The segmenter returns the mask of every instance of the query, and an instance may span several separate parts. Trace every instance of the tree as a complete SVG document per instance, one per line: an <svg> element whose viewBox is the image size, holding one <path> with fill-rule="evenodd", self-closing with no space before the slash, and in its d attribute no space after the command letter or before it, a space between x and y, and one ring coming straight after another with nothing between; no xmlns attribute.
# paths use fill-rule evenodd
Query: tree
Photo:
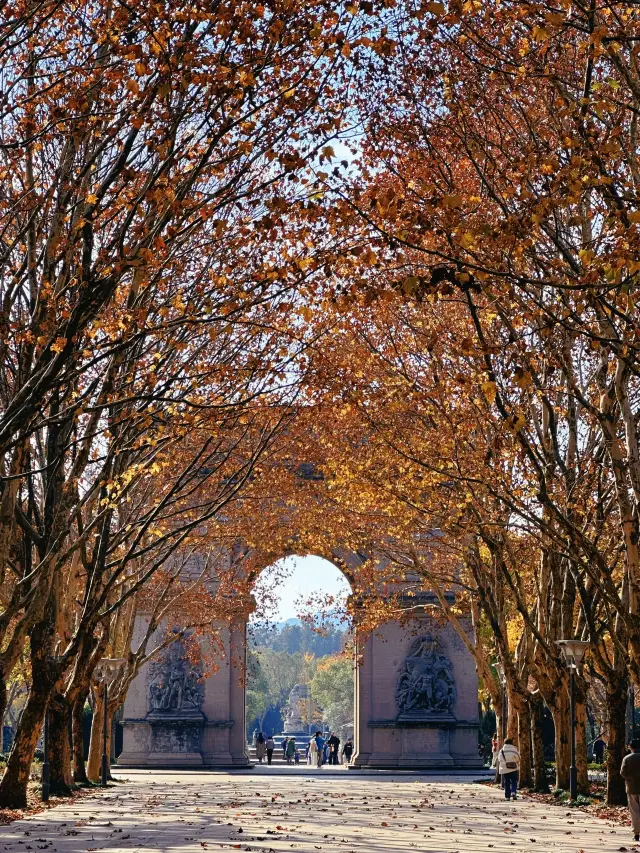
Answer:
<svg viewBox="0 0 640 853"><path fill-rule="evenodd" d="M313 699L322 706L324 718L328 723L331 730L344 732L345 728L353 725L354 717L354 681L353 660L350 655L333 655L319 660L315 673L311 681L311 691Z"/></svg>

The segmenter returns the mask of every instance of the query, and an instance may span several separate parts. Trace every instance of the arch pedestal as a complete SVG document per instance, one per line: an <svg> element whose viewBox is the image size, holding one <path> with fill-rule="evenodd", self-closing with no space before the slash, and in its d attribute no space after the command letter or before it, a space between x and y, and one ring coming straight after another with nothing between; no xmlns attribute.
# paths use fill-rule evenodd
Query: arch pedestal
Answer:
<svg viewBox="0 0 640 853"><path fill-rule="evenodd" d="M371 634L357 633L355 677L354 768L417 769L482 768L478 752L478 686L474 660L454 628L426 614L414 604L410 620L387 622ZM244 666L246 655L246 623L219 626L223 654L218 670L206 679L199 712L181 707L149 708L154 689L153 671L148 664L141 670L129 689L123 713L124 739L119 764L126 767L227 768L250 766L246 744ZM425 638L423 658L414 656L418 637ZM399 679L404 672L403 691L398 690ZM178 705L177 700L169 698L164 705ZM141 635L145 625L141 619L139 627ZM154 704L163 705L162 697Z"/></svg>
<svg viewBox="0 0 640 853"><path fill-rule="evenodd" d="M478 769L484 766L478 754L478 684L474 660L455 630L448 624L443 626L428 616L419 615L405 623L389 622L359 641L360 662L355 683L356 695L356 753L352 763L357 768L416 769ZM455 686L455 698L450 709L416 709L403 713L398 704L397 690L399 675L416 639L420 636L434 638L442 656L448 659Z"/></svg>

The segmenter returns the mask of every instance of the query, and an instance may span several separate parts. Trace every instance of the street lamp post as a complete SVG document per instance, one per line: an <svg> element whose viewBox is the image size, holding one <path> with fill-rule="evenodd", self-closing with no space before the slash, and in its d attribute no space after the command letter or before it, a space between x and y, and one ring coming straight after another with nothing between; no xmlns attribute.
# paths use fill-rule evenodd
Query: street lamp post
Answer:
<svg viewBox="0 0 640 853"><path fill-rule="evenodd" d="M569 779L570 787L570 796L573 801L577 798L576 738L575 692L574 678L577 670L589 645L589 641L571 640L556 641L563 653L569 669L570 677L571 756L570 775Z"/></svg>
<svg viewBox="0 0 640 853"><path fill-rule="evenodd" d="M102 683L103 695L103 745L102 762L101 783L103 788L107 786L109 766L109 759L107 751L108 733L108 687L116 678L122 666L126 661L122 658L118 659L102 658L98 664L95 671L96 677L99 683Z"/></svg>
<svg viewBox="0 0 640 853"><path fill-rule="evenodd" d="M500 662L495 662L495 668L499 678L502 689L501 726L501 735L502 745L504 745L506 735L507 717L507 705L506 676L503 664ZM496 765L496 782L501 781L504 786L504 777L500 778L499 767L499 760Z"/></svg>

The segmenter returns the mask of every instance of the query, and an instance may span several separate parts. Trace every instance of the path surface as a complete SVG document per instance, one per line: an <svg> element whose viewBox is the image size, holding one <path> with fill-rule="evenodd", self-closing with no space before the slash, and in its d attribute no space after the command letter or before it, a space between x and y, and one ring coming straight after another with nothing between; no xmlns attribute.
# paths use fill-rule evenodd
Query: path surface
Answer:
<svg viewBox="0 0 640 853"><path fill-rule="evenodd" d="M0 828L0 853L87 853L196 853L239 850L257 853L314 853L318 851L346 853L476 853L480 851L519 853L568 853L640 850L631 840L631 831L565 808L544 806L526 799L506 804L499 790L475 784L466 777L406 777L342 774L322 777L322 770L293 774L262 774L258 770L250 774L121 771L122 784L23 821Z"/></svg>

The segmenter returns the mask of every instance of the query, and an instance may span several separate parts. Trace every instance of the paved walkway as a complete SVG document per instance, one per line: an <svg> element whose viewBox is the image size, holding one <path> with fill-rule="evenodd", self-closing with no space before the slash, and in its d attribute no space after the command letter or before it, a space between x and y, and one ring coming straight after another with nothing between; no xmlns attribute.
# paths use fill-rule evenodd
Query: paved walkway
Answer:
<svg viewBox="0 0 640 853"><path fill-rule="evenodd" d="M605 851L640 850L631 840L630 830L560 807L546 807L525 798L506 804L499 790L475 784L466 777L404 777L345 774L322 777L322 770L292 775L260 774L259 770L251 774L121 771L122 784L23 821L0 828L0 853L88 853L196 853L239 850L255 853L330 853L477 853L483 851L518 853L601 853Z"/></svg>

